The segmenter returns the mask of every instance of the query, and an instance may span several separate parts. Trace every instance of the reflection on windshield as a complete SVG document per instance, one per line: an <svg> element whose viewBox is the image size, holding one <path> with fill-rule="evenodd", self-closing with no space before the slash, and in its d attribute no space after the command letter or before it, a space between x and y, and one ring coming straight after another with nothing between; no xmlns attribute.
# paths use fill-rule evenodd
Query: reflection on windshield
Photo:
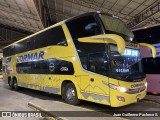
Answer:
<svg viewBox="0 0 160 120"><path fill-rule="evenodd" d="M108 66L107 68L108 63L106 55L106 53L102 52L100 53L89 54L89 70L93 72L98 73L102 75L107 75Z"/></svg>
<svg viewBox="0 0 160 120"><path fill-rule="evenodd" d="M118 19L114 17L103 14L100 14L100 17L103 23L106 30L107 31L111 31L125 35L129 37L134 38L134 36L130 29L126 26L126 24L119 19Z"/></svg>
<svg viewBox="0 0 160 120"><path fill-rule="evenodd" d="M138 50L127 48L125 49L125 53L121 55L121 54L118 53L117 48L116 46L111 45L110 50L111 48L111 60L112 70L112 74L113 76L117 76L124 80L127 79L133 79L131 80L142 79L144 77L142 68L140 55L140 51Z"/></svg>

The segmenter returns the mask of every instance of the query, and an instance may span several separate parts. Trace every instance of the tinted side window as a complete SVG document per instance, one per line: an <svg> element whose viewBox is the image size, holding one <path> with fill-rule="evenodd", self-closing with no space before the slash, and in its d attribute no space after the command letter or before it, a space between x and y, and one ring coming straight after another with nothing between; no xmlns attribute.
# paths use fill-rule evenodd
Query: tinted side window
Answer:
<svg viewBox="0 0 160 120"><path fill-rule="evenodd" d="M73 39L77 39L78 38L91 36L100 34L101 32L99 27L95 19L91 14L90 16L86 16L82 17L69 21L66 23L69 30Z"/></svg>
<svg viewBox="0 0 160 120"><path fill-rule="evenodd" d="M84 56L80 56L80 60L83 68L87 70L88 68L88 56L86 55L82 55Z"/></svg>
<svg viewBox="0 0 160 120"><path fill-rule="evenodd" d="M63 30L61 26L57 26L59 27L56 27L46 31L45 34L45 39L47 40L47 44L48 46L51 45L58 45L67 46L67 43L66 38L64 34Z"/></svg>
<svg viewBox="0 0 160 120"><path fill-rule="evenodd" d="M34 49L43 48L41 47L46 47L47 45L46 41L49 36L46 34L46 32L39 34L35 36L34 37Z"/></svg>
<svg viewBox="0 0 160 120"><path fill-rule="evenodd" d="M3 55L4 57L9 56L10 56L10 47L6 47L8 48L3 49Z"/></svg>
<svg viewBox="0 0 160 120"><path fill-rule="evenodd" d="M3 56L5 57L10 56L14 54L15 54L15 46L11 45L13 46L6 47L8 48L3 49Z"/></svg>
<svg viewBox="0 0 160 120"><path fill-rule="evenodd" d="M29 62L21 63L17 63L16 66L17 73L26 74L48 74L48 68L47 61L46 60L42 60L40 61Z"/></svg>
<svg viewBox="0 0 160 120"><path fill-rule="evenodd" d="M15 53L17 54L20 53L28 51L27 50L27 42L26 41L22 41L20 42L19 42L14 45L15 49ZM12 53L12 55L13 55L13 54Z"/></svg>
<svg viewBox="0 0 160 120"><path fill-rule="evenodd" d="M108 62L106 57L106 53L97 53L93 54L90 54L89 57L89 70L96 73L103 75L108 75Z"/></svg>
<svg viewBox="0 0 160 120"><path fill-rule="evenodd" d="M78 52L81 63L83 68L90 71L103 75L108 76L109 71L108 70L109 68L107 55L106 51L107 47L105 44L87 43L81 43L77 41L74 41L77 48L77 52Z"/></svg>
<svg viewBox="0 0 160 120"><path fill-rule="evenodd" d="M27 51L32 50L36 49L35 48L34 38L33 37L26 40L28 41L26 41L27 47Z"/></svg>
<svg viewBox="0 0 160 120"><path fill-rule="evenodd" d="M57 64L56 68L56 72L57 74L68 75L73 75L74 74L74 70L73 65L71 62L60 60L55 61L58 62L55 64Z"/></svg>
<svg viewBox="0 0 160 120"><path fill-rule="evenodd" d="M40 60L42 61L38 61L32 62L32 71L31 69L32 72L30 73L35 74L48 74L48 65L46 60Z"/></svg>
<svg viewBox="0 0 160 120"><path fill-rule="evenodd" d="M47 30L44 32L35 36L34 38L34 42L35 48L36 49L52 45L59 45L66 46L67 44L67 43L63 30L61 26L57 26L59 27L52 28L48 30Z"/></svg>
<svg viewBox="0 0 160 120"><path fill-rule="evenodd" d="M6 48L3 50L4 56L5 57L16 54L24 52L31 50L32 50L48 46L53 45L59 45L66 46L68 45L66 39L65 35L61 26L57 26L59 27L52 28L41 33L33 37L27 39L23 41L16 43L13 45L7 48Z"/></svg>
<svg viewBox="0 0 160 120"><path fill-rule="evenodd" d="M18 63L16 66L17 73L26 74L27 73L31 73L31 65L32 67L31 62L26 62L24 63Z"/></svg>
<svg viewBox="0 0 160 120"><path fill-rule="evenodd" d="M15 46L11 46L10 49L10 55L16 54L15 53Z"/></svg>
<svg viewBox="0 0 160 120"><path fill-rule="evenodd" d="M31 62L17 63L16 66L17 73L24 74L52 74L67 75L73 75L74 73L74 68L72 63L67 61L53 59L49 59L47 60L33 61Z"/></svg>
<svg viewBox="0 0 160 120"><path fill-rule="evenodd" d="M107 47L106 45L102 43L97 43L99 44L95 43L86 43L75 41L74 41L77 51L79 55L80 56L87 55L91 53L102 52L106 51Z"/></svg>

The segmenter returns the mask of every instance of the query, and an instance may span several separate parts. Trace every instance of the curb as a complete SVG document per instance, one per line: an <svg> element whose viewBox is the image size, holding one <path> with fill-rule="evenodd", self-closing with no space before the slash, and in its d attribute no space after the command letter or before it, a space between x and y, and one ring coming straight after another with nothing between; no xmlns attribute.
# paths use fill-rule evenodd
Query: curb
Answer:
<svg viewBox="0 0 160 120"><path fill-rule="evenodd" d="M160 106L160 102L159 102L155 100L147 99L143 99L142 101L153 104L159 104Z"/></svg>
<svg viewBox="0 0 160 120"><path fill-rule="evenodd" d="M29 101L28 106L36 111L38 111L42 112L43 116L48 117L44 119L51 120L65 120L61 118L51 112L48 111L44 109L42 109L42 107L36 105L30 102Z"/></svg>
<svg viewBox="0 0 160 120"><path fill-rule="evenodd" d="M59 117L52 112L47 111L46 109L41 109L43 108L30 102L28 104L29 107L36 111L38 111L42 112L42 115L47 118L43 119L46 120L68 120L68 119L60 117ZM116 120L129 120L129 119L122 117L112 117ZM79 108L81 108L80 106Z"/></svg>

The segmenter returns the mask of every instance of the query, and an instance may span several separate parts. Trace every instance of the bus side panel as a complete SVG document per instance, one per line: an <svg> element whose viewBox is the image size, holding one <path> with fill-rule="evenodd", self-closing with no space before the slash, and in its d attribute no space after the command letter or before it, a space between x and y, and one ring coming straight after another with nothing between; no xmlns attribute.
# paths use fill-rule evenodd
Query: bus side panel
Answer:
<svg viewBox="0 0 160 120"><path fill-rule="evenodd" d="M152 57L152 54L150 49L146 47L140 47L141 52L142 54L142 58L151 57Z"/></svg>
<svg viewBox="0 0 160 120"><path fill-rule="evenodd" d="M160 75L158 74L146 74L147 81L148 85L148 92L156 93L160 93Z"/></svg>
<svg viewBox="0 0 160 120"><path fill-rule="evenodd" d="M143 61L144 72L145 70L146 72L146 78L148 85L147 93L148 92L156 93L160 93L160 81L159 77L160 79L159 64L159 60L158 60L160 56L160 44L153 44L156 49L156 57L158 58L152 58L152 54L150 49L146 47L139 47L141 48L142 58L146 61Z"/></svg>

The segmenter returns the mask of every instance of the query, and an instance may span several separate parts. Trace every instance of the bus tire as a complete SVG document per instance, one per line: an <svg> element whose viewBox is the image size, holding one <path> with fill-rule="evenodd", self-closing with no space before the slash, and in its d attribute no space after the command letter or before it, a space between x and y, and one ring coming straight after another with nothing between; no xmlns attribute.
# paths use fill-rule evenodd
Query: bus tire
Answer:
<svg viewBox="0 0 160 120"><path fill-rule="evenodd" d="M18 90L19 88L17 83L17 79L15 78L13 78L13 84L14 90Z"/></svg>
<svg viewBox="0 0 160 120"><path fill-rule="evenodd" d="M11 77L9 77L8 80L9 87L12 89L14 89L13 80L12 81Z"/></svg>
<svg viewBox="0 0 160 120"><path fill-rule="evenodd" d="M63 97L66 103L73 105L77 105L81 102L80 101L77 96L77 92L75 87L73 83L69 83L62 89L64 89L63 96L65 97Z"/></svg>

